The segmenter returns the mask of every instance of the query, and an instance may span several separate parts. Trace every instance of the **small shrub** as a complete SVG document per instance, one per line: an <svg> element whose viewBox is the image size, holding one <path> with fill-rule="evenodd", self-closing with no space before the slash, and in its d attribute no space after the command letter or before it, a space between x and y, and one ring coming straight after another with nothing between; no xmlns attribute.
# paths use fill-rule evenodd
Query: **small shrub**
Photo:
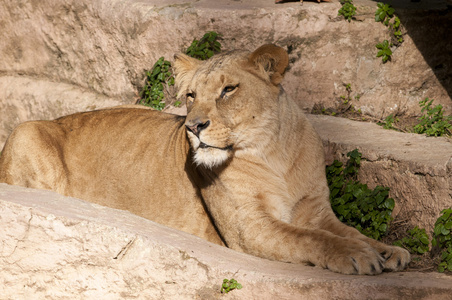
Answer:
<svg viewBox="0 0 452 300"><path fill-rule="evenodd" d="M452 247L449 247L442 252L441 257L441 261L438 266L438 272L442 272L441 273L447 270L452 272Z"/></svg>
<svg viewBox="0 0 452 300"><path fill-rule="evenodd" d="M347 20L348 20L350 23L352 19L356 14L356 8L353 4L353 1L351 0L341 0L342 7L340 8L338 12L338 16L342 16Z"/></svg>
<svg viewBox="0 0 452 300"><path fill-rule="evenodd" d="M379 3L377 5L377 9L375 13L375 21L380 22L387 26L391 36L391 42L386 40L376 45L378 52L377 57L382 57L383 63L385 63L391 59L392 51L389 47L395 46L399 46L404 41L402 31L400 18L395 15L395 10L389 4ZM391 24L391 20L394 16L394 20Z"/></svg>
<svg viewBox="0 0 452 300"><path fill-rule="evenodd" d="M332 165L327 166L326 170L328 183L330 190L330 199L333 210L338 218L343 222L358 229L362 233L377 240L384 236L392 219L391 214L395 204L394 199L389 197L389 188L378 186L373 190L368 188L366 184L363 184L357 181L358 172L361 161L361 153L356 149L346 154L349 159L345 166L340 162L335 160Z"/></svg>
<svg viewBox="0 0 452 300"><path fill-rule="evenodd" d="M229 279L231 280L225 279L224 278L223 283L221 289L221 293L227 293L235 289L241 289L242 287L243 286L234 279Z"/></svg>
<svg viewBox="0 0 452 300"><path fill-rule="evenodd" d="M441 261L438 266L438 272L444 272L445 270L452 271L452 215L452 207L441 211L441 215L435 223L433 240L432 241L432 246L441 249Z"/></svg>
<svg viewBox="0 0 452 300"><path fill-rule="evenodd" d="M392 51L390 48L391 45L390 44L388 40L384 40L383 42L376 45L376 48L379 49L376 56L378 57L382 57L383 64L384 63L385 63L390 60L391 60Z"/></svg>
<svg viewBox="0 0 452 300"><path fill-rule="evenodd" d="M392 115L394 114L391 114L387 116L384 121L378 122L377 123L378 125L383 126L384 129L389 129L398 130L394 127L394 123L398 122L399 120L396 116L396 118Z"/></svg>
<svg viewBox="0 0 452 300"><path fill-rule="evenodd" d="M398 43L402 43L404 41L402 35L401 28L401 23L400 19L396 16L394 19L394 23L392 25L392 32L394 36L394 37Z"/></svg>
<svg viewBox="0 0 452 300"><path fill-rule="evenodd" d="M361 95L357 94L354 95L356 96L352 96L353 91L352 88L351 83L344 83L343 85L345 88L346 95L341 95L339 96L340 102L336 103L335 108L332 108L336 113L341 114L346 114L359 115L362 113L360 109L355 108L353 100L359 101Z"/></svg>
<svg viewBox="0 0 452 300"><path fill-rule="evenodd" d="M342 99L343 103L343 104L347 104L352 100L351 96L352 90L351 85L349 82L348 84L344 84L347 94L345 97L345 95L341 95L340 98Z"/></svg>
<svg viewBox="0 0 452 300"><path fill-rule="evenodd" d="M422 108L421 112L425 114L419 119L420 123L414 126L414 132L420 134L425 134L429 136L437 136L450 135L452 126L449 122L452 121L452 116L443 116L443 111L441 103L432 108L433 99L426 98L420 101L419 103Z"/></svg>
<svg viewBox="0 0 452 300"><path fill-rule="evenodd" d="M375 15L375 20L376 22L380 22L386 25L387 27L389 24L389 20L393 17L395 10L389 4L385 4L380 2L381 3L377 3L377 9Z"/></svg>
<svg viewBox="0 0 452 300"><path fill-rule="evenodd" d="M146 79L145 84L141 93L141 98L139 104L152 107L158 110L162 110L165 106L164 97L165 99L165 86L174 86L174 77L171 70L171 63L163 58L162 56L154 65L152 69L146 72Z"/></svg>
<svg viewBox="0 0 452 300"><path fill-rule="evenodd" d="M186 54L190 56L201 60L205 60L211 57L215 54L221 51L221 44L217 41L221 36L217 33L212 31L206 33L199 41L194 39L191 44L186 50Z"/></svg>
<svg viewBox="0 0 452 300"><path fill-rule="evenodd" d="M398 241L394 242L394 245L405 248L413 254L423 254L429 251L429 239L426 233L425 229L421 229L416 227L407 232L408 236L405 237Z"/></svg>

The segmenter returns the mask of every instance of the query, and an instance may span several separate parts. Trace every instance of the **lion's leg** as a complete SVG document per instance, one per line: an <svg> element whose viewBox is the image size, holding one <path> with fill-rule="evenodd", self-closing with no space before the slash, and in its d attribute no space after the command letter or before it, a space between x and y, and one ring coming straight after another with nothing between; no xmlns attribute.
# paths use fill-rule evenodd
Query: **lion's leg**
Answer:
<svg viewBox="0 0 452 300"><path fill-rule="evenodd" d="M306 226L307 227L320 228L339 236L352 239L358 239L367 243L379 253L385 258L384 269L387 270L396 271L404 269L410 261L410 256L409 252L402 248L388 245L370 238L360 233L358 230L343 223L336 217L329 203L329 201L312 199L304 199L296 208L294 212L294 218L292 222L294 225L302 227ZM315 212L316 213L308 217L303 215L303 211ZM307 222L303 221L305 220L310 220Z"/></svg>
<svg viewBox="0 0 452 300"><path fill-rule="evenodd" d="M12 133L8 139L2 152L0 159L0 182L34 188L51 189L59 192L63 191L67 178L63 176L64 172L64 168L63 155L57 141L58 137L61 137L62 133L55 123L44 121L34 121L24 123L18 126Z"/></svg>
<svg viewBox="0 0 452 300"><path fill-rule="evenodd" d="M319 229L313 229L299 228L283 222L264 212L247 211L247 205L236 208L241 213L235 214L224 209L219 213L228 215L235 221L226 226L217 220L225 218L225 215L221 217L215 212L216 219L222 234L230 248L268 259L296 263L309 263L344 274L361 274L372 275L382 273L384 266L384 259L375 249L365 242L358 239L341 237L325 230Z"/></svg>
<svg viewBox="0 0 452 300"><path fill-rule="evenodd" d="M253 186L255 181L249 181L226 169L222 172L221 177L227 179L218 184L210 184L202 188L203 197L210 212L218 228L226 243L230 248L264 258L295 263L308 262L338 272L346 274L377 274L383 271L384 258L367 243L358 239L342 237L326 230L313 227L307 227L301 228L281 221L274 212L274 202L283 201L284 195L276 193L272 182L268 182L264 185L257 187ZM240 170L241 174L249 172L254 174L253 180L262 174L250 168Z"/></svg>

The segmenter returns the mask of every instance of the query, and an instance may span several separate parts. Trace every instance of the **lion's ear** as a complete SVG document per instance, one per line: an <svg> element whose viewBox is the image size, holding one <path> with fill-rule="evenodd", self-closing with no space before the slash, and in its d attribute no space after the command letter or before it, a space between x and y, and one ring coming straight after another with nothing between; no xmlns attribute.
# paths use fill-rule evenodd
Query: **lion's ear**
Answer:
<svg viewBox="0 0 452 300"><path fill-rule="evenodd" d="M268 74L270 80L273 84L278 85L282 81L285 70L288 65L289 60L287 52L282 48L272 44L267 44L260 47L251 54L249 58L249 62L256 67L262 71Z"/></svg>
<svg viewBox="0 0 452 300"><path fill-rule="evenodd" d="M180 96L184 94L186 90L189 83L190 78L194 75L194 73L198 66L202 63L201 61L181 53L174 56L175 62L174 60L173 68L175 76L175 82L176 86L179 91Z"/></svg>
<svg viewBox="0 0 452 300"><path fill-rule="evenodd" d="M191 57L185 54L181 53L180 54L176 54L174 57L175 60L174 65L174 70L176 75L179 73L184 72L188 72L194 69L201 64L201 61L197 59Z"/></svg>

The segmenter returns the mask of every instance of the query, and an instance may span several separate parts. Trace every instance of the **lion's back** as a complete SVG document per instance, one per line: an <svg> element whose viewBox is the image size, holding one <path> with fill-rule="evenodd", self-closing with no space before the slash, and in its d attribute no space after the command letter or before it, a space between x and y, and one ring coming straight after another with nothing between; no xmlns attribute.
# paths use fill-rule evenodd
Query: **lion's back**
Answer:
<svg viewBox="0 0 452 300"><path fill-rule="evenodd" d="M221 242L203 207L197 186L198 176L190 167L189 145L186 136L183 117L146 109L125 107L79 113L67 116L51 121L34 121L21 124L13 132L5 145L0 161L0 182L34 188L47 189L109 207L126 210L154 221L198 235L214 242Z"/></svg>

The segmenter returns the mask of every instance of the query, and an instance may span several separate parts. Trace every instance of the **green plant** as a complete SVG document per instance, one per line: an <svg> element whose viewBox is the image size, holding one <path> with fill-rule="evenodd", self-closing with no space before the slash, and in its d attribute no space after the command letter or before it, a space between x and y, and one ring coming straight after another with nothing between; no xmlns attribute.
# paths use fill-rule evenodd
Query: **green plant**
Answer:
<svg viewBox="0 0 452 300"><path fill-rule="evenodd" d="M383 64L384 63L385 63L390 60L391 60L392 51L390 48L391 44L387 41L389 40L384 40L383 42L376 45L376 48L379 49L378 54L377 52L377 57L382 57Z"/></svg>
<svg viewBox="0 0 452 300"><path fill-rule="evenodd" d="M348 20L350 23L352 19L356 14L356 10L357 8L353 5L353 1L351 0L341 0L342 7L340 8L338 12L338 16L342 16L347 20Z"/></svg>
<svg viewBox="0 0 452 300"><path fill-rule="evenodd" d="M429 239L426 233L425 229L421 229L416 226L416 227L412 229L407 232L408 236L405 237L398 241L394 242L394 245L405 248L411 252L409 253L418 254L423 254L429 251Z"/></svg>
<svg viewBox="0 0 452 300"><path fill-rule="evenodd" d="M425 134L429 136L437 136L450 135L452 126L449 122L452 121L452 116L444 116L442 106L443 105L439 104L432 108L433 99L426 98L418 103L422 106L421 112L425 114L419 119L420 123L414 126L414 132L420 134Z"/></svg>
<svg viewBox="0 0 452 300"><path fill-rule="evenodd" d="M206 33L199 41L194 39L191 44L186 50L186 54L190 56L201 60L205 60L211 57L215 54L221 51L221 44L217 41L221 36L217 33L213 31Z"/></svg>
<svg viewBox="0 0 452 300"><path fill-rule="evenodd" d="M362 233L375 239L381 239L385 234L392 219L391 214L395 204L394 199L389 197L389 188L378 186L373 190L368 188L366 184L363 184L357 181L358 172L361 162L361 153L356 149L346 154L349 159L345 166L340 162L335 160L332 165L326 167L326 171L328 183L330 190L330 199L333 210L338 218L343 222L358 229Z"/></svg>
<svg viewBox="0 0 452 300"><path fill-rule="evenodd" d="M399 17L395 16L395 10L389 4L379 3L377 5L377 9L375 13L375 21L383 23L384 25L388 27L391 35L391 42L386 40L376 45L379 50L376 57L382 57L383 63L385 63L391 59L392 52L393 51L389 48L395 45L397 47L404 41L401 28L401 22ZM390 20L394 17L394 20L391 24Z"/></svg>
<svg viewBox="0 0 452 300"><path fill-rule="evenodd" d="M351 85L349 82L348 84L344 84L347 94L345 97L345 95L341 95L340 97L343 101L343 104L347 104L352 100L351 98L351 94L352 90Z"/></svg>
<svg viewBox="0 0 452 300"><path fill-rule="evenodd" d="M452 247L449 247L442 252L441 257L441 261L438 266L438 272L444 272L445 270L452 271Z"/></svg>
<svg viewBox="0 0 452 300"><path fill-rule="evenodd" d="M391 114L387 116L384 121L377 122L378 125L383 126L384 129L389 129L398 130L394 127L394 123L398 122L399 120L398 118L393 116L393 114Z"/></svg>
<svg viewBox="0 0 452 300"><path fill-rule="evenodd" d="M152 69L146 72L146 79L145 84L141 93L139 104L152 107L157 110L161 110L166 106L164 101L165 95L164 91L165 87L174 85L174 77L171 70L171 63L163 58L162 56L154 65Z"/></svg>
<svg viewBox="0 0 452 300"><path fill-rule="evenodd" d="M401 27L400 29L401 23L400 19L396 16L394 19L394 23L392 25L392 31L394 36L398 43L402 43L404 41L402 36Z"/></svg>
<svg viewBox="0 0 452 300"><path fill-rule="evenodd" d="M377 9L375 15L375 20L376 22L380 22L386 25L387 27L389 24L389 20L393 17L395 10L389 4L385 4L380 2L381 3L377 3Z"/></svg>
<svg viewBox="0 0 452 300"><path fill-rule="evenodd" d="M441 261L438 266L438 272L444 272L445 270L452 271L452 215L452 207L441 211L441 215L435 223L433 240L432 241L432 246L438 248L442 250L441 255Z"/></svg>
<svg viewBox="0 0 452 300"><path fill-rule="evenodd" d="M235 289L241 289L242 287L243 286L234 279L229 279L231 280L225 279L224 278L223 283L221 289L221 293L227 293Z"/></svg>
<svg viewBox="0 0 452 300"><path fill-rule="evenodd" d="M354 99L358 102L361 96L362 95L356 94L353 98L352 95L352 90L351 83L344 83L345 90L347 95L343 95L339 96L341 102L336 105L335 109L338 113L342 114L344 113L361 114L361 110L359 109L357 110L353 104L352 100Z"/></svg>

